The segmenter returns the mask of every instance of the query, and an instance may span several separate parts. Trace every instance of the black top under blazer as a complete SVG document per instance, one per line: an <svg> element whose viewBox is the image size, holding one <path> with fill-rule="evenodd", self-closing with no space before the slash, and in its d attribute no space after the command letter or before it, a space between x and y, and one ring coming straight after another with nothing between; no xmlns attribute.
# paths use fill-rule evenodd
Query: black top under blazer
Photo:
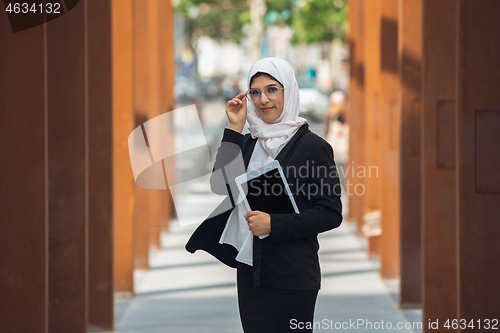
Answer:
<svg viewBox="0 0 500 333"><path fill-rule="evenodd" d="M321 277L318 254L319 246L316 234L338 227L342 221L339 180L335 164L331 145L319 136L310 131L306 122L296 133L280 152L276 158L280 163L300 213L280 214L271 214L271 236L261 239L254 235L253 244L253 274L255 286L266 286L280 289L295 290L319 290ZM227 196L211 214L193 233L186 245L186 250L192 253L199 249L206 251L228 266L235 268L237 251L232 245L218 243L234 204L231 192L237 194L233 175L228 175L221 181L215 177L213 172L210 180L213 193ZM249 132L245 135L226 128L216 158L213 171L226 166L241 152L246 170L257 139L253 139ZM292 166L297 172L300 166L308 166L308 173L302 167L302 172L292 173ZM316 194L312 193L315 187L319 188ZM311 191L308 196L308 185Z"/></svg>

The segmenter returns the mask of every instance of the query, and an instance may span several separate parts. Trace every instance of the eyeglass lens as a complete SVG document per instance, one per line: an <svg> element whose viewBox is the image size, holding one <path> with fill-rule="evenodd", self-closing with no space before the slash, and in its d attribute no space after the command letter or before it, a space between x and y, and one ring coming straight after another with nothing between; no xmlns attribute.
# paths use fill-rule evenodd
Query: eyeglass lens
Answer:
<svg viewBox="0 0 500 333"><path fill-rule="evenodd" d="M264 92L269 99L274 99L278 97L280 89L279 90L277 86L269 86L264 89ZM250 89L249 94L254 102L259 100L261 96L261 93L259 89L253 88L255 89Z"/></svg>

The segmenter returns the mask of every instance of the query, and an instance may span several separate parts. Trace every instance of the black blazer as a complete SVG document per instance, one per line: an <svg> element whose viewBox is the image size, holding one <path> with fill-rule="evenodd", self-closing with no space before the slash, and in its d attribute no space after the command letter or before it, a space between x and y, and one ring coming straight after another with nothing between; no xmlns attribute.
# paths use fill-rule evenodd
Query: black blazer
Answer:
<svg viewBox="0 0 500 333"><path fill-rule="evenodd" d="M339 180L334 160L331 145L319 136L310 131L306 122L297 132L281 151L276 158L280 163L300 213L282 214L271 214L271 236L261 239L254 235L253 244L253 273L255 285L291 290L320 290L320 271L318 255L319 246L316 234L338 227L342 221ZM245 135L226 128L217 155L210 181L212 192L228 196L193 233L186 245L186 250L192 253L199 249L206 251L228 266L235 268L237 251L232 245L218 243L234 204L232 193L237 197L237 192L233 174L226 174L221 178L221 172L214 172L235 161L238 154L242 154L245 171L247 167L257 139L252 139L249 133Z"/></svg>

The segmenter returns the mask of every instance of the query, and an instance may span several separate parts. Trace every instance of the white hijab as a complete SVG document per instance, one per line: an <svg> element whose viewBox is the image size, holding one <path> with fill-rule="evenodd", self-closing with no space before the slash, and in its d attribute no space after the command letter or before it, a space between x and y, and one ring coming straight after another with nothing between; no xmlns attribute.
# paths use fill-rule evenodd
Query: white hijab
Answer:
<svg viewBox="0 0 500 333"><path fill-rule="evenodd" d="M284 88L284 108L279 118L272 123L268 123L262 120L253 103L247 100L247 119L252 138L258 138L260 142L256 143L249 162L248 171L266 164L275 159L280 151L307 120L298 116L300 110L298 85L295 78L293 70L290 64L284 60L276 58L264 58L253 65L250 69L247 82L250 89L250 79L258 72L268 73L281 83ZM238 203L228 218L226 225L219 242L229 244L239 250L236 260L251 266L253 265L253 236L248 227L246 220L243 216L247 211L242 199L238 196Z"/></svg>
<svg viewBox="0 0 500 333"><path fill-rule="evenodd" d="M274 159L280 151L292 137L300 127L307 122L304 118L298 116L300 111L299 90L292 66L286 61L278 58L268 57L258 61L250 68L247 80L248 88L250 90L250 79L258 72L267 73L280 82L284 88L284 106L281 115L272 123L265 122L260 116L255 106L251 101L247 99L247 120L252 138L258 138L265 151Z"/></svg>

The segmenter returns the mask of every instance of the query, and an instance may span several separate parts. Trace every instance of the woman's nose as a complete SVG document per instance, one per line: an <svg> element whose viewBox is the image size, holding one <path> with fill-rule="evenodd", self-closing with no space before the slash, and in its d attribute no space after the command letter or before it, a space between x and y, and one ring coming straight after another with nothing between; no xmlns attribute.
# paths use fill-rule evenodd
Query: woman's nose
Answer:
<svg viewBox="0 0 500 333"><path fill-rule="evenodd" d="M260 100L261 104L264 104L268 102L269 100L269 99L265 93L263 91L260 95Z"/></svg>

